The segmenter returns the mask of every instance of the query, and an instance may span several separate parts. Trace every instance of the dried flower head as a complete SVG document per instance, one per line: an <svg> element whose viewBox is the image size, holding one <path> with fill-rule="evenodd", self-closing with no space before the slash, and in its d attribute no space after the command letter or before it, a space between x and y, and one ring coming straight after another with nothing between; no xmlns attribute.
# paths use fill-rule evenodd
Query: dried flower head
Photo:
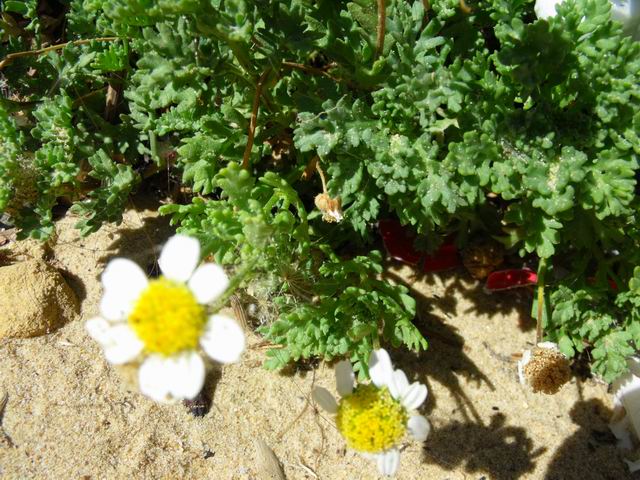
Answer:
<svg viewBox="0 0 640 480"><path fill-rule="evenodd" d="M339 223L343 218L343 213L341 207L341 202L340 198L332 198L326 193L316 195L315 200L315 206L322 212L324 221L330 223Z"/></svg>
<svg viewBox="0 0 640 480"><path fill-rule="evenodd" d="M463 250L463 263L465 267L473 277L479 280L484 279L498 267L503 263L503 250L499 244L490 243L484 244L472 245Z"/></svg>
<svg viewBox="0 0 640 480"><path fill-rule="evenodd" d="M571 376L571 372L568 360L559 350L556 344L551 342L538 343L540 344L530 350L525 351L522 358L518 363L518 371L521 383L530 385L534 393L541 392L547 394L554 394L558 392L562 386L570 380Z"/></svg>

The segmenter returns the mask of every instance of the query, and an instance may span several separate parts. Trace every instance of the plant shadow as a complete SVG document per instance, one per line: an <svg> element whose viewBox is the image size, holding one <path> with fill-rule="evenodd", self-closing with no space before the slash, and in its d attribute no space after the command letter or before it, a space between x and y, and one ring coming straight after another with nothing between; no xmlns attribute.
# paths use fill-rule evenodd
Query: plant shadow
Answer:
<svg viewBox="0 0 640 480"><path fill-rule="evenodd" d="M406 270L398 274L392 270L385 274L389 280L406 285L416 302L417 315L414 323L429 342L429 349L418 354L403 349L393 350L394 361L412 378L426 384L432 393L433 381L446 388L456 404L450 413L460 415L461 420L452 420L442 427L433 429L423 451L423 461L452 471L464 469L467 473L482 473L495 480L511 480L532 471L536 465L535 459L545 452L544 448L535 449L533 441L524 428L509 425L504 413L495 413L488 419L480 414L465 391L469 381L478 388L496 389L493 383L468 354L465 340L456 327L447 321L461 315L468 315L469 308L462 309L458 299L463 296L472 303L471 311L486 311L494 314L477 282L464 279L458 270L441 274L422 274L406 276ZM495 309L501 308L506 315L519 307L513 305L513 297L509 297L498 305L492 304ZM438 403L437 395L429 394L424 409L427 416L435 411ZM512 363L511 358L499 358L505 362ZM430 292L430 286L439 293Z"/></svg>
<svg viewBox="0 0 640 480"><path fill-rule="evenodd" d="M156 277L160 274L157 262L161 246L175 231L170 225L170 218L157 215L141 215L138 222L132 224L123 222L118 229L118 235L106 250L110 252L116 252L115 256L111 253L103 256L97 261L104 263L117 256L123 256L137 263L151 277ZM156 200L147 196L139 196L131 200L134 211L151 210L158 210L159 204Z"/></svg>
<svg viewBox="0 0 640 480"><path fill-rule="evenodd" d="M412 296L416 301L417 314L414 323L420 332L429 342L429 347L425 352L414 353L404 349L394 350L394 359L406 372L409 376L427 385L434 381L447 388L456 402L457 410L468 420L481 421L480 416L463 389L459 377L474 381L478 387L484 383L492 390L496 389L487 376L483 373L465 351L465 341L455 327L441 320L442 315L451 318L456 312L455 284L446 286L452 293L440 298L428 297L414 287L413 283L409 284L400 276L391 271L386 274L397 283L404 283L409 289ZM437 401L434 395L429 395L425 407L427 414L436 408Z"/></svg>
<svg viewBox="0 0 640 480"><path fill-rule="evenodd" d="M545 473L544 480L580 480L589 479L616 480L640 478L640 475L632 475L621 460L616 445L616 439L608 428L608 421L611 416L611 410L598 399L579 400L575 403L570 412L571 420L580 427L574 434L567 438L554 454Z"/></svg>
<svg viewBox="0 0 640 480"><path fill-rule="evenodd" d="M449 318L454 314L470 314L491 316L497 313L505 315L517 314L519 329L524 332L535 330L535 321L531 316L531 308L533 300L533 291L526 287L492 293L484 290L483 282L475 279L464 269L460 268L439 272L424 272L413 269L408 283L391 270L388 274L394 281L403 283L411 290L411 285L419 282L432 288L440 284L445 284L444 294L436 293L427 300L431 306ZM457 311L457 299L460 295L469 300L470 306L465 310ZM412 288L412 295L417 292ZM388 263L387 268L394 265Z"/></svg>
<svg viewBox="0 0 640 480"><path fill-rule="evenodd" d="M455 421L432 432L422 451L425 463L434 463L448 470L464 468L465 472L486 474L495 480L513 480L535 469L534 459L546 451L545 447L534 450L533 440L528 437L525 429L507 425L506 416L501 413L494 413L488 425Z"/></svg>

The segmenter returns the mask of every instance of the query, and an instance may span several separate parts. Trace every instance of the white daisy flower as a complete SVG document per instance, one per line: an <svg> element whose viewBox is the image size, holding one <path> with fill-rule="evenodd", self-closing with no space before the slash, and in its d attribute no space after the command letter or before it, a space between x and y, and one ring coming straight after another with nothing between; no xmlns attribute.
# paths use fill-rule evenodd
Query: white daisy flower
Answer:
<svg viewBox="0 0 640 480"><path fill-rule="evenodd" d="M637 460L637 448L633 449L640 439L640 357L631 357L626 360L630 370L612 382L614 411L609 426L612 432L618 440L618 447L624 451L625 456L630 453L635 455L635 460L624 459L632 473L640 469L640 460Z"/></svg>
<svg viewBox="0 0 640 480"><path fill-rule="evenodd" d="M205 367L200 348L211 358L222 363L237 362L245 347L245 337L241 328L233 319L217 314L207 317L205 306L222 295L229 285L229 280L221 266L209 263L199 266L200 246L198 241L188 236L177 235L169 239L162 251L158 262L162 273L159 278L149 280L137 264L125 258L116 258L108 264L101 278L104 291L100 306L101 316L87 321L86 326L89 333L104 349L106 359L113 364L122 364L141 359L138 375L140 391L157 402L194 398L203 387L205 375Z"/></svg>
<svg viewBox="0 0 640 480"><path fill-rule="evenodd" d="M417 440L421 442L425 441L430 431L430 425L426 418L416 412L427 397L427 387L417 382L410 384L405 374L400 370L394 370L388 353L383 349L372 351L369 363L369 371L372 384L355 385L355 377L350 361L341 361L335 366L336 388L341 398L338 402L329 391L321 387L316 387L312 394L315 401L326 411L336 415L336 426L347 442L348 446L369 458L375 459L380 473L387 476L393 476L399 467L400 453L397 446L407 432Z"/></svg>

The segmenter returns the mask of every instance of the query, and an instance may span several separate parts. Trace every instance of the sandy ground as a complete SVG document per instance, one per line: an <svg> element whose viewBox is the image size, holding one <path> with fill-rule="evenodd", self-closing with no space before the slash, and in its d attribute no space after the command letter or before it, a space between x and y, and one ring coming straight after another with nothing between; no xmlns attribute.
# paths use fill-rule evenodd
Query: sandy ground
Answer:
<svg viewBox="0 0 640 480"><path fill-rule="evenodd" d="M76 221L67 217L58 223L59 236L52 264L61 269L82 301L81 316L55 332L38 338L0 342L0 389L8 394L8 400L0 430L0 479L268 479L256 458L254 440L262 437L282 461L287 479L378 479L375 465L346 449L330 418L317 412L308 400L313 383L334 389L332 366L321 364L315 370L301 367L287 374L270 373L261 368L265 348L258 337L250 333L249 348L241 363L212 371L206 387L214 405L203 419L190 415L183 404L158 406L131 389L123 374L106 363L100 349L85 333L83 321L96 314L100 293L99 275L110 257L125 255L144 265L153 265L154 247L171 235L166 220L157 218L153 210L128 211L121 227L109 226L83 240L70 226ZM543 479L550 480L631 479L617 452L607 426L611 406L606 386L593 380L573 381L555 396L534 395L518 383L513 354L529 346L535 334L528 319L528 299L517 293L488 296L463 270L417 278L408 267L390 266L388 277L408 283L419 301L420 312L417 323L430 342L428 351L418 356L401 350L391 352L395 363L430 388L424 412L433 424L432 434L423 446L408 442L402 456L398 479Z"/></svg>

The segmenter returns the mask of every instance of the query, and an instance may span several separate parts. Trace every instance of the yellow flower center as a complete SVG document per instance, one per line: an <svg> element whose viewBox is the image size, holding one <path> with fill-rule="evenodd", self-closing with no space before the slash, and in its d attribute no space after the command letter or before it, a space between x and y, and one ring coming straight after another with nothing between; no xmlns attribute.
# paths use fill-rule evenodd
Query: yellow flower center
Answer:
<svg viewBox="0 0 640 480"><path fill-rule="evenodd" d="M146 352L169 356L183 350L196 349L206 322L205 310L196 300L194 296L186 285L161 277L158 279L150 281L148 286L139 297L128 319L130 325L144 344Z"/></svg>
<svg viewBox="0 0 640 480"><path fill-rule="evenodd" d="M405 434L408 417L405 408L392 397L387 388L378 388L374 385L359 385L352 394L342 398L339 403L336 423L339 430L345 438L349 447L362 452L377 453L388 449L395 445Z"/></svg>

